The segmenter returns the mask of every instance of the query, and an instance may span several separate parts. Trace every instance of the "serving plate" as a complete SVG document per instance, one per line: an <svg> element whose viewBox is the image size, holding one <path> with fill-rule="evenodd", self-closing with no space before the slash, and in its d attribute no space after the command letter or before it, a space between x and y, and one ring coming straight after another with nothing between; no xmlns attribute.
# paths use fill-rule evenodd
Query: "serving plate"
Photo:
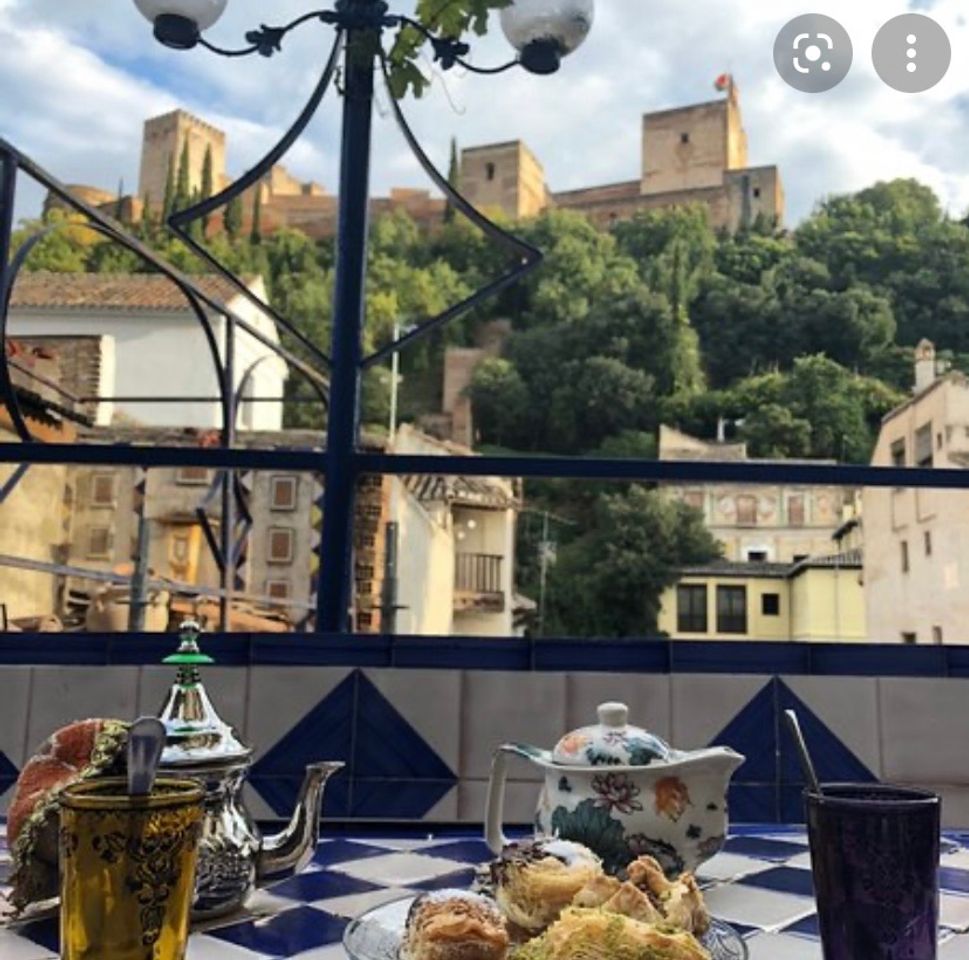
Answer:
<svg viewBox="0 0 969 960"><path fill-rule="evenodd" d="M415 898L411 896L385 904L370 911L348 925L344 935L344 947L352 960L398 960L409 910ZM737 932L727 924L715 919L710 930L700 941L710 954L713 960L748 960L749 955L746 944Z"/></svg>

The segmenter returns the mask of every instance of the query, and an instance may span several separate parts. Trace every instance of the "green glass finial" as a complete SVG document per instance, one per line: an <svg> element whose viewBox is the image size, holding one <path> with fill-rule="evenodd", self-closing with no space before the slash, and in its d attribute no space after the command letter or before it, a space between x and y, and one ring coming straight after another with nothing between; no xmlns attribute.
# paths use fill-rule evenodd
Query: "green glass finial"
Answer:
<svg viewBox="0 0 969 960"><path fill-rule="evenodd" d="M212 665L215 660L199 650L198 639L202 629L196 621L187 620L180 625L180 644L176 653L167 657L163 660L164 664L178 666L177 682L182 686L191 686L200 683L199 665Z"/></svg>

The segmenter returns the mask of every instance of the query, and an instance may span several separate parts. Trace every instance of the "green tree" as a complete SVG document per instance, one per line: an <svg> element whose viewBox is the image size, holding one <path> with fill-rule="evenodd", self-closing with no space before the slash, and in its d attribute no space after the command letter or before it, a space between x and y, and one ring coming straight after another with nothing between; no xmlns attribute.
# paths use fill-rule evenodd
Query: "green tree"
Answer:
<svg viewBox="0 0 969 960"><path fill-rule="evenodd" d="M255 246L261 245L262 239L262 190L257 188L253 201L252 218L250 232L250 243Z"/></svg>
<svg viewBox="0 0 969 960"><path fill-rule="evenodd" d="M453 189L460 190L461 180L461 168L460 157L458 149L457 139L452 136L451 143L449 168L448 175L448 182ZM450 223L454 221L456 212L449 199L445 208L444 219L445 223Z"/></svg>
<svg viewBox="0 0 969 960"><path fill-rule="evenodd" d="M476 428L489 443L500 446L520 444L526 433L528 418L528 391L519 373L508 360L499 358L486 358L475 369L470 390Z"/></svg>
<svg viewBox="0 0 969 960"><path fill-rule="evenodd" d="M178 165L175 183L175 190L173 204L173 212L178 212L189 206L191 199L191 185L190 152L188 138L183 143Z"/></svg>
<svg viewBox="0 0 969 960"><path fill-rule="evenodd" d="M572 541L559 548L557 563L550 569L548 597L547 632L558 636L593 637L649 637L657 634L660 598L664 589L676 582L678 567L707 562L719 556L719 546L704 526L701 513L640 485L633 485L622 493L598 495L584 524Z"/></svg>
<svg viewBox="0 0 969 960"><path fill-rule="evenodd" d="M773 459L804 458L811 456L812 430L810 421L796 417L791 410L776 403L770 403L752 410L742 421L741 436L748 446L748 452L755 457Z"/></svg>
<svg viewBox="0 0 969 960"><path fill-rule="evenodd" d="M225 231L232 241L238 239L242 232L244 215L242 197L237 195L230 200L225 209L223 216L223 224Z"/></svg>
<svg viewBox="0 0 969 960"><path fill-rule="evenodd" d="M212 197L214 188L213 154L212 154L211 145L207 145L204 157L201 179L201 191L200 200L206 200ZM202 233L207 236L211 217L210 215L205 215L202 219Z"/></svg>
<svg viewBox="0 0 969 960"><path fill-rule="evenodd" d="M162 211L162 223L166 225L175 208L175 203L176 191L174 167L174 160L173 156L169 156L167 166L166 180Z"/></svg>

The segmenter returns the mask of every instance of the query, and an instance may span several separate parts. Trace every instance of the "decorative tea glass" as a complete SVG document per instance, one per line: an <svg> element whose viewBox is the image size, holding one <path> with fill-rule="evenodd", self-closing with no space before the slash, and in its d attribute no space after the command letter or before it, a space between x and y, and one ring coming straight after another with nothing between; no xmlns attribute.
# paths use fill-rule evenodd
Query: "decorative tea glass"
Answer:
<svg viewBox="0 0 969 960"><path fill-rule="evenodd" d="M148 797L129 796L125 779L101 779L74 784L63 791L60 802L61 918L61 960L182 960L185 956L203 810L203 791L195 781L159 779Z"/></svg>
<svg viewBox="0 0 969 960"><path fill-rule="evenodd" d="M806 793L808 828L824 960L935 960L938 936L940 835L941 802L938 796L926 791L879 785L824 785L822 794Z"/></svg>

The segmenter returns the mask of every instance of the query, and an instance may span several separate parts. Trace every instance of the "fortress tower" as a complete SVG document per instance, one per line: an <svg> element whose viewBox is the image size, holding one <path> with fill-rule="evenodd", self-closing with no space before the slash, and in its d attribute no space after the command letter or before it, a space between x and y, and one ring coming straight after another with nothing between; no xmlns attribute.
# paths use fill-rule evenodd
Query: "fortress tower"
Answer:
<svg viewBox="0 0 969 960"><path fill-rule="evenodd" d="M226 137L224 132L184 111L177 110L168 114L147 120L145 124L140 169L139 198L149 197L152 207L159 207L163 201L170 162L176 172L184 145L188 144L190 190L201 190L203 168L207 149L211 149L213 166L213 188L218 191L226 182Z"/></svg>
<svg viewBox="0 0 969 960"><path fill-rule="evenodd" d="M461 192L480 209L499 209L514 220L536 216L548 206L548 195L543 167L529 148L521 140L463 150L461 176Z"/></svg>

